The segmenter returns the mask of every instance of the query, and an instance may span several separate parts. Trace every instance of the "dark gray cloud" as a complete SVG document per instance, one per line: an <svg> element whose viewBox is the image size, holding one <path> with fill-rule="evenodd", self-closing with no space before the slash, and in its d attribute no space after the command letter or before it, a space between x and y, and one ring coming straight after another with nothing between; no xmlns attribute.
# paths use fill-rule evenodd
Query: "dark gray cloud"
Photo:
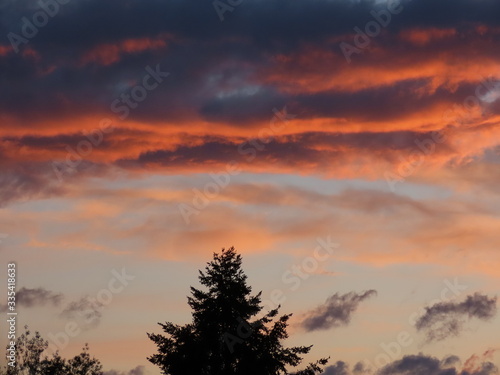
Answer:
<svg viewBox="0 0 500 375"><path fill-rule="evenodd" d="M67 303L59 315L62 319L71 320L77 322L80 328L86 330L97 327L102 316L102 304L86 296L78 300ZM58 293L42 288L31 288L21 287L16 293L16 307L33 308L42 307L48 305L55 307L61 307L66 297L62 293ZM0 312L7 311L7 305L0 305Z"/></svg>
<svg viewBox="0 0 500 375"><path fill-rule="evenodd" d="M323 371L323 375L350 375L349 367L348 366L345 362L341 361L337 361L335 364L330 366L326 367L324 373Z"/></svg>
<svg viewBox="0 0 500 375"><path fill-rule="evenodd" d="M144 375L148 374L144 366L137 366L137 367L131 370L127 371L120 371L114 370L104 371L103 375Z"/></svg>
<svg viewBox="0 0 500 375"><path fill-rule="evenodd" d="M348 363L342 361L338 361L334 364L326 367L321 375L372 375L373 373L372 369L366 368L363 362L359 362L354 365L351 369Z"/></svg>
<svg viewBox="0 0 500 375"><path fill-rule="evenodd" d="M334 364L326 367L322 375L426 375L491 375L498 374L498 369L493 363L486 360L487 354L492 352L491 350L486 352L481 356L473 355L462 366L459 356L451 355L440 360L434 357L422 354L405 356L401 359L392 362L380 369L366 368L362 362L359 362L351 369L349 365L342 361L338 361Z"/></svg>
<svg viewBox="0 0 500 375"><path fill-rule="evenodd" d="M65 297L60 293L55 293L40 287L41 288L31 288L21 287L16 293L16 306L30 308L48 305L59 306ZM0 311L7 311L7 305L0 305Z"/></svg>
<svg viewBox="0 0 500 375"><path fill-rule="evenodd" d="M192 3L179 0L168 1L152 0L133 0L128 2L126 7L118 0L111 0L104 3L94 0L82 2L72 2L62 7L58 15L49 22L34 40L37 44L46 48L55 46L66 47L73 51L79 46L89 46L101 41L114 42L122 37L131 35L148 36L163 32L167 32L187 38L195 38L203 40L221 38L228 35L237 36L251 36L254 42L264 45L271 45L277 41L292 43L301 40L320 40L326 37L351 32L354 26L365 23L372 18L369 13L372 9L383 8L383 4L377 5L375 0L363 0L356 4L351 1L331 1L312 4L307 1L290 2L285 0L249 0L230 13L226 13L226 21L220 22L211 2ZM465 0L443 0L436 4L431 0L421 0L416 2L402 1L406 10L396 17L391 28L396 30L403 26L433 26L446 27L469 22L482 22L489 25L496 25L500 22L494 15L500 13L500 5L496 2L473 2ZM20 29L20 17L29 15L34 10L30 0L17 0L1 17L2 22L0 30L3 34ZM84 28L92 22L92 29Z"/></svg>
<svg viewBox="0 0 500 375"><path fill-rule="evenodd" d="M452 365L455 364L460 363L460 359L458 356L454 355L451 355L444 358L443 357L442 364L447 367Z"/></svg>
<svg viewBox="0 0 500 375"><path fill-rule="evenodd" d="M406 356L402 359L394 362L386 366L378 372L378 375L431 375L456 375L458 371L454 368L448 368L444 367L441 361L436 358L420 355L409 355L411 356Z"/></svg>
<svg viewBox="0 0 500 375"><path fill-rule="evenodd" d="M301 326L308 331L323 330L335 327L344 326L350 323L352 315L357 309L360 303L366 299L377 294L376 290L369 290L359 294L352 292L342 295L337 293L327 298L324 304L321 305L309 312L301 323Z"/></svg>
<svg viewBox="0 0 500 375"><path fill-rule="evenodd" d="M172 167L195 165L200 165L207 160L225 163L234 160L240 163L260 162L265 163L271 160L275 163L288 166L294 166L306 161L310 165L316 165L319 170L326 168L337 160L340 166L343 162L343 149L358 150L371 150L386 151L378 153L377 157L383 158L389 161L396 158L394 152L400 150L409 152L418 149L415 142L431 138L431 132L394 131L394 132L352 133L324 132L306 132L291 136L278 134L269 142L265 144L256 139L262 150L258 149L250 143L252 140L243 139L238 143L219 137L208 136L198 138L189 145L167 150L146 151L134 159L120 159L116 164L123 167L153 165L164 167ZM450 151L450 146L443 144L437 149L438 153ZM324 146L328 146L329 150L325 150ZM195 140L192 136L191 141Z"/></svg>
<svg viewBox="0 0 500 375"><path fill-rule="evenodd" d="M94 328L99 325L102 314L103 304L90 297L86 296L76 300L65 304L63 310L60 312L59 317L77 322L80 328L86 330ZM42 307L48 305L55 307L61 307L66 297L61 293L56 293L41 287L37 288L31 288L21 287L16 293L16 307L33 308ZM0 305L0 312L7 311L7 305Z"/></svg>
<svg viewBox="0 0 500 375"><path fill-rule="evenodd" d="M497 297L490 297L479 293L475 293L466 297L464 301L458 302L453 301L437 303L425 309L425 313L417 321L415 325L416 329L425 333L428 341L439 341L454 336L458 336L464 328L464 324L469 320L475 318L485 321L492 319L497 314Z"/></svg>
<svg viewBox="0 0 500 375"><path fill-rule="evenodd" d="M0 93L0 107L4 112L26 119L35 119L41 116L68 117L99 111L109 111L109 105L120 93L119 87L126 81L141 79L145 66L159 63L173 74L131 114L131 118L154 121L191 116L195 112L210 121L228 121L235 127L267 115L269 102L278 107L295 99L308 115L380 119L387 119L404 113L420 111L439 98L455 98L468 91L465 83L452 91L443 86L427 97L417 93L428 79L404 80L391 87L370 88L356 92L327 92L310 95L285 94L273 84L263 82L262 76L273 64L269 54L300 53L300 44L305 42L326 48L337 57L336 65L325 68L325 74L333 72L346 64L337 42L329 42L331 38L352 33L355 26L363 26L372 18L370 11L384 7L371 0L354 4L350 1L327 1L313 4L305 0L291 2L283 0L248 0L228 16L226 22L220 22L211 2L195 4L186 1L132 0L125 7L121 1L113 0L105 3L93 0L62 5L60 11L26 46L39 52L43 59L29 55L9 54L0 57L0 83L10 89ZM377 43L386 43L401 56L401 48L413 52L416 46L395 46L402 41L394 40L402 29L418 26L425 27L458 27L461 34L449 48L468 39L466 26L478 22L485 25L500 23L490 15L500 11L500 5L492 2L472 3L466 0L444 0L438 5L429 0L415 2L404 1L405 10L393 18L387 29L391 33L377 39ZM164 48L122 54L112 65L84 64L82 59L92 50L104 44L116 44L130 38L162 38L169 42ZM35 10L31 1L17 0L0 18L0 32L4 35L11 31L20 32L22 17L30 17ZM246 94L237 90L253 84L259 89L256 93ZM432 47L441 50L443 46L426 46L426 51L418 51L422 57L432 55ZM235 89L236 94L223 97L216 96L222 90ZM372 60L368 54L362 64L380 65L380 60ZM398 59L386 58L383 64L403 63ZM490 47L480 53L493 53ZM43 92L45 95L29 95L33 92ZM21 126L29 126L30 122L24 121ZM359 103L363 103L363 110L359 111Z"/></svg>
<svg viewBox="0 0 500 375"><path fill-rule="evenodd" d="M477 365L469 367L465 366L461 369L456 368L453 364L457 362L458 357L454 356L454 361L451 363L445 359L443 360L421 354L405 356L400 360L392 362L377 372L377 375L489 375L498 374L498 369L492 362L483 362Z"/></svg>
<svg viewBox="0 0 500 375"><path fill-rule="evenodd" d="M355 364L352 370L352 374L355 375L369 374L371 372L370 369L366 368L363 362L359 362Z"/></svg>
<svg viewBox="0 0 500 375"><path fill-rule="evenodd" d="M60 316L65 319L74 321L78 323L79 327L85 330L91 329L96 327L99 325L102 314L102 309L103 305L101 303L86 296L77 301L70 302L61 313Z"/></svg>

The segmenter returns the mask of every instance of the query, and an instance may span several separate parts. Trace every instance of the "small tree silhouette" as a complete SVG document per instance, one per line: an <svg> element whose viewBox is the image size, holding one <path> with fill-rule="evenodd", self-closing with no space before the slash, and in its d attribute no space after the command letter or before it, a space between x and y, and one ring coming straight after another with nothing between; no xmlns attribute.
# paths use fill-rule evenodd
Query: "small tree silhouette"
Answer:
<svg viewBox="0 0 500 375"><path fill-rule="evenodd" d="M205 272L199 271L199 282L208 289L204 291L192 287L188 303L192 310L192 323L181 326L168 322L160 325L167 336L156 334L147 335L157 346L158 352L147 359L159 367L166 375L189 375L193 374L208 375L275 375L290 374L287 369L297 367L302 361L302 355L308 353L312 346L305 346L286 348L281 342L289 336L286 331L291 314L284 315L273 322L278 313L278 308L270 311L260 318L254 318L262 310L260 294L251 296L251 287L246 284L247 277L241 268L242 258L233 247L227 250L223 249L220 254L214 252L213 259L205 268ZM314 375L321 372L328 359L324 358L310 364L303 370L293 373L297 375Z"/></svg>
<svg viewBox="0 0 500 375"><path fill-rule="evenodd" d="M0 369L0 375L103 375L102 368L100 361L90 356L88 344L85 345L81 353L69 360L63 359L58 352L54 353L51 357L41 357L48 347L48 342L42 338L38 331L33 337L27 326L25 326L25 332L16 339L16 362L14 367L8 366L4 369Z"/></svg>

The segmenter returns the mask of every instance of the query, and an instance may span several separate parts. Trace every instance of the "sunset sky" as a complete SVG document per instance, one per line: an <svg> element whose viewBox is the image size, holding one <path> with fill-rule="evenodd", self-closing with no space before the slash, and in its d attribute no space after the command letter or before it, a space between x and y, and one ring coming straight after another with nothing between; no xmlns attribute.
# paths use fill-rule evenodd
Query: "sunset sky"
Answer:
<svg viewBox="0 0 500 375"><path fill-rule="evenodd" d="M268 306L278 293L282 313L293 313L287 345L315 345L306 360L331 356L325 375L371 374L387 364L381 375L442 375L448 367L463 375L492 375L500 364L500 323L496 300L500 287L500 0L206 0L0 0L0 231L1 285L6 285L7 262L17 262L18 332L25 325L65 344L57 348L67 357L77 354L86 341L108 375L159 375L160 371L145 359L157 351L145 332L161 332L157 322L188 323L191 317L186 298L190 286L198 286L198 272L221 248L233 246L243 255L243 267L255 292L260 291ZM64 330L73 321L79 333L65 340ZM2 287L0 309L5 316L6 287ZM0 345L6 344L4 321Z"/></svg>

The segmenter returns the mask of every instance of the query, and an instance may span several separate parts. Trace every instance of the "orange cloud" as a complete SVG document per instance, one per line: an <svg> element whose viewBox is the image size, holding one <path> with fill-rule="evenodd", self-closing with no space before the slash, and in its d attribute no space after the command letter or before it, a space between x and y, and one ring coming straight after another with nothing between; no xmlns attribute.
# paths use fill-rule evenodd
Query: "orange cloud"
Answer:
<svg viewBox="0 0 500 375"><path fill-rule="evenodd" d="M123 55L130 54L134 54L146 51L162 49L166 47L168 41L172 38L166 34L156 38L133 38L124 40L118 43L108 43L99 45L94 47L83 55L79 64L82 66L92 63L96 63L104 66L111 65L119 61Z"/></svg>
<svg viewBox="0 0 500 375"><path fill-rule="evenodd" d="M412 43L420 45L424 45L432 41L436 41L442 39L449 39L452 37L456 36L457 32L456 29L450 28L443 29L433 28L429 28L427 29L411 29L403 30L400 34L401 38Z"/></svg>

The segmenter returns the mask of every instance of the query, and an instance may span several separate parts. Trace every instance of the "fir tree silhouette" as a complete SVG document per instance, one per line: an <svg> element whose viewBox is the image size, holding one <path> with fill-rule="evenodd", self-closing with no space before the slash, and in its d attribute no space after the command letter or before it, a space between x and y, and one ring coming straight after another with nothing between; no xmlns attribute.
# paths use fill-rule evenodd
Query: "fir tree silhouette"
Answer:
<svg viewBox="0 0 500 375"><path fill-rule="evenodd" d="M205 272L199 271L199 281L207 289L203 290L192 287L188 303L192 310L192 322L182 326L171 323L158 323L167 335L155 334L147 335L157 346L158 352L147 359L160 368L166 375L282 375L286 374L307 375L320 374L328 359L324 358L310 364L303 370L296 372L288 372L302 363L302 355L307 354L313 346L284 347L282 341L288 337L287 331L288 321L292 314L283 315L277 319L279 307L266 313L260 318L255 317L262 311L261 302L261 292L253 296L251 287L247 285L247 277L241 267L242 259L232 246L227 250L223 249L220 254L214 253L212 261L207 264Z"/></svg>

